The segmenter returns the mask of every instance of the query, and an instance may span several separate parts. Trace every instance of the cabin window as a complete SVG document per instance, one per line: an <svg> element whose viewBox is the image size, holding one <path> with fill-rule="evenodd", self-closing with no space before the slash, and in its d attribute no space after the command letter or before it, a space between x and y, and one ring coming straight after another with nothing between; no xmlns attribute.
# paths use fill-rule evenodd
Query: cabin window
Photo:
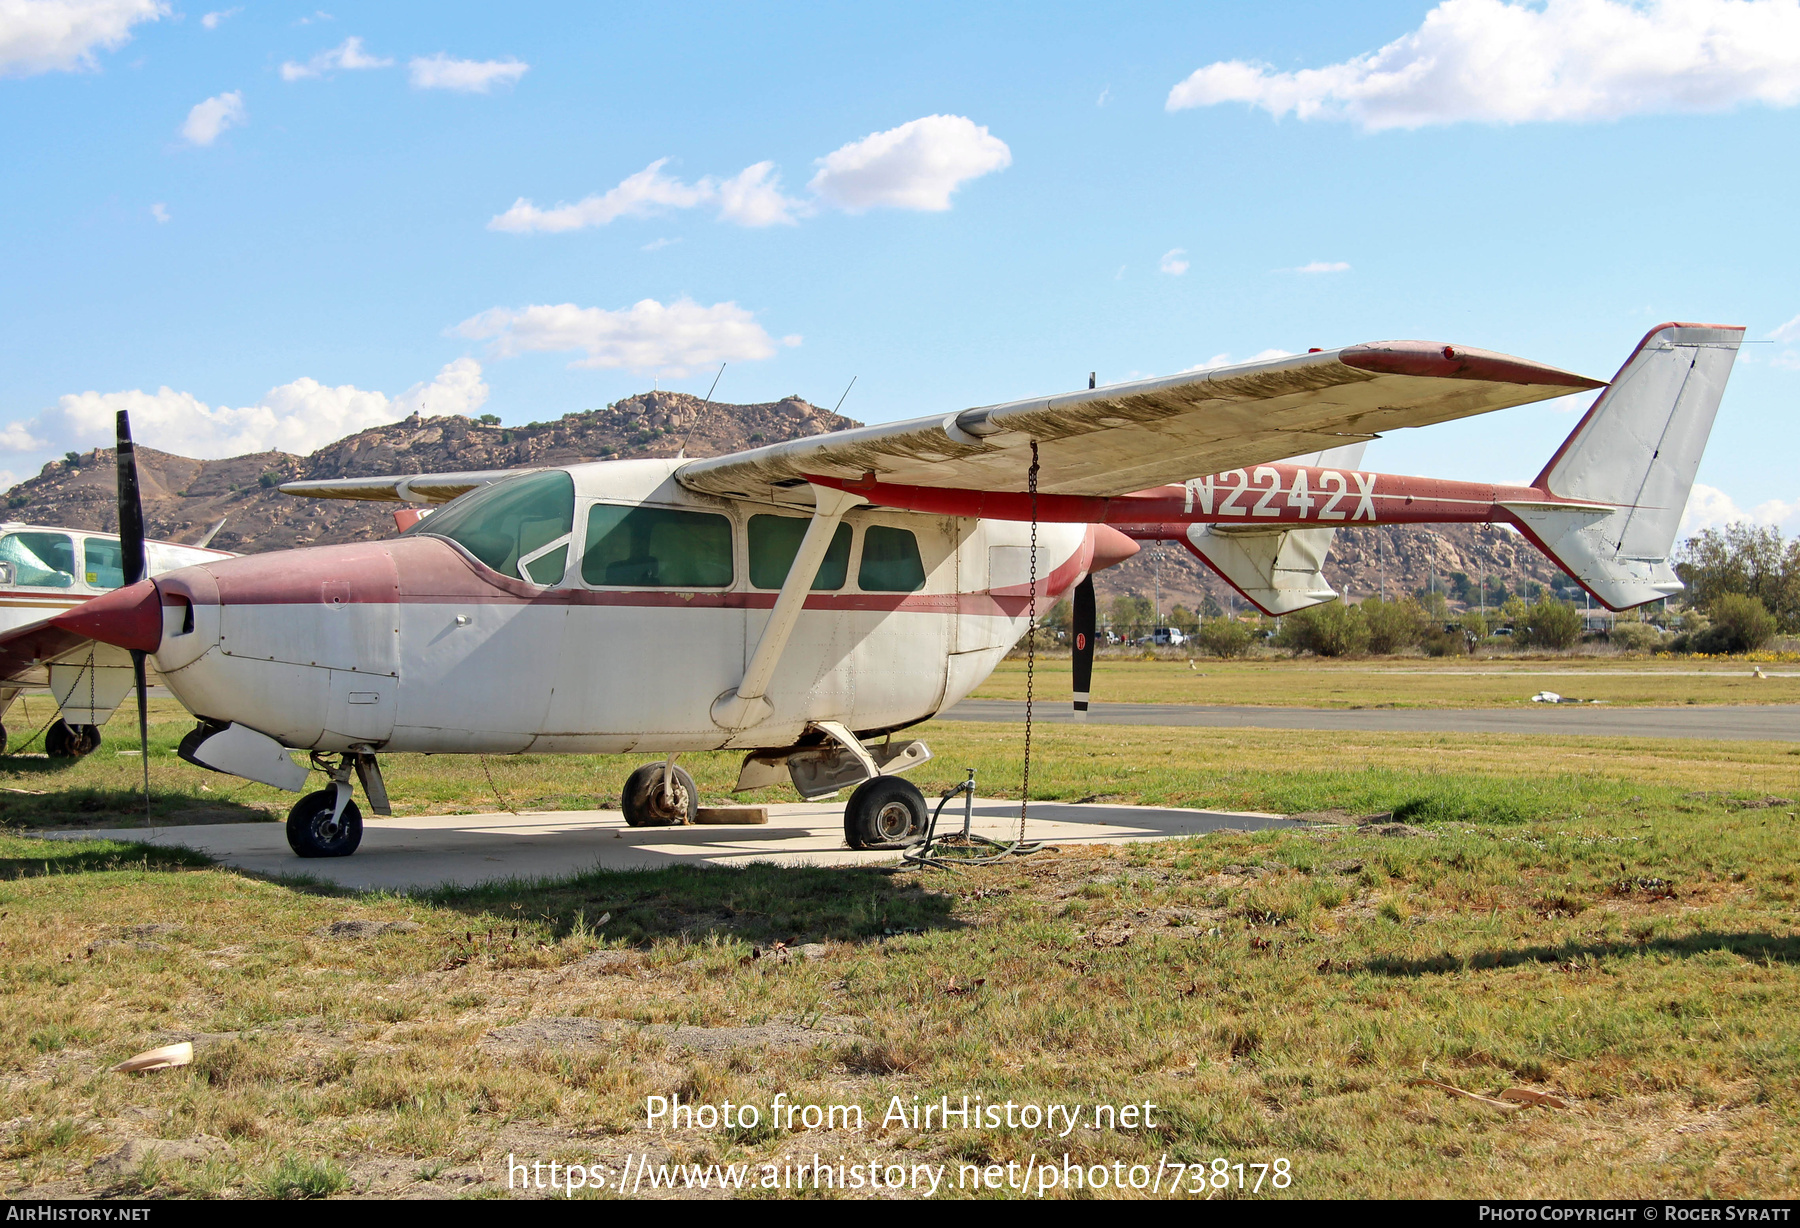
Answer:
<svg viewBox="0 0 1800 1228"><path fill-rule="evenodd" d="M103 589L114 589L123 585L124 581L122 545L118 541L98 538L87 538L84 542L85 579L88 586Z"/></svg>
<svg viewBox="0 0 1800 1228"><path fill-rule="evenodd" d="M803 518L756 514L748 521L748 551L750 582L755 587L763 589L779 589L785 581L811 521ZM842 589L846 584L852 537L852 527L840 522L811 584L813 590L834 591Z"/></svg>
<svg viewBox="0 0 1800 1228"><path fill-rule="evenodd" d="M447 504L407 531L407 535L445 537L459 544L480 561L498 573L544 585L560 582L566 565L568 541L573 527L575 496L572 478L564 471L549 471L508 479L473 490Z"/></svg>
<svg viewBox="0 0 1800 1228"><path fill-rule="evenodd" d="M925 584L925 573L915 535L908 530L881 525L871 525L865 531L858 583L864 591L891 592L912 592L921 590Z"/></svg>
<svg viewBox="0 0 1800 1228"><path fill-rule="evenodd" d="M0 561L11 564L14 571L14 583L24 586L66 588L74 584L76 568L74 544L66 534L39 532L19 532L0 537Z"/></svg>
<svg viewBox="0 0 1800 1228"><path fill-rule="evenodd" d="M731 520L713 513L667 508L597 504L590 509L581 577L589 585L606 587L721 588L730 586L733 579Z"/></svg>

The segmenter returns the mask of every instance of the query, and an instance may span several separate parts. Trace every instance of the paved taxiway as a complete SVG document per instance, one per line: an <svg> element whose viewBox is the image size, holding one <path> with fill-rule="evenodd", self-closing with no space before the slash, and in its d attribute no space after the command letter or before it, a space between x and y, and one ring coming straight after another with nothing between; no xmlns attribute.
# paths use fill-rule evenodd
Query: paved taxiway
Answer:
<svg viewBox="0 0 1800 1228"><path fill-rule="evenodd" d="M842 866L895 863L897 853L851 851L843 843L843 802L771 804L768 825L727 827L629 828L618 811L564 811L367 819L361 849L348 858L301 860L286 845L284 824L272 822L47 833L50 838L115 839L192 848L231 866L260 875L308 875L346 888L398 890L510 880L561 879L588 869L628 869L686 865L729 866L760 862L788 865ZM1271 814L1093 804L1033 802L1027 836L1064 847L1205 834L1225 828L1247 830L1296 825L1290 820ZM999 840L1016 833L1018 802L977 800L973 830ZM943 830L960 829L961 808L955 801L944 811Z"/></svg>
<svg viewBox="0 0 1800 1228"><path fill-rule="evenodd" d="M1546 704L1517 709L1450 709L1404 708L1327 709L1263 706L1101 703L1089 710L1088 723L1109 724L1375 732L1427 732L1574 736L1800 741L1800 705L1633 707L1596 704ZM966 700L940 715L939 719L990 722L1023 721L1025 703L1011 700ZM1065 696L1037 701L1033 719L1070 724L1076 719Z"/></svg>

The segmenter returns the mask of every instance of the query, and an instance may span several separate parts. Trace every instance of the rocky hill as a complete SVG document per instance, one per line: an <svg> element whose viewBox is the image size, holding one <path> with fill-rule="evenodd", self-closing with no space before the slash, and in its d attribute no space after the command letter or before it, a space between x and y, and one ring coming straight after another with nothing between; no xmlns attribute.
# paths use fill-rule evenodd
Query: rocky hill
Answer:
<svg viewBox="0 0 1800 1228"><path fill-rule="evenodd" d="M393 504L292 498L274 488L284 481L539 466L612 458L672 456L685 445L688 456L705 456L860 425L795 397L758 405L710 404L685 393L655 391L627 398L607 407L521 427L485 425L460 416L408 420L355 433L304 458L276 451L203 462L137 446L140 481L149 534L166 540L192 541L220 518L226 522L211 544L228 551L249 552L382 538L394 534ZM6 491L7 519L109 531L117 530L114 451L98 449L79 456L77 464L51 462L40 474Z"/></svg>
<svg viewBox="0 0 1800 1228"><path fill-rule="evenodd" d="M393 535L392 504L291 498L274 489L282 481L536 466L612 458L671 456L685 445L689 456L703 456L860 425L795 397L758 405L706 404L689 394L659 391L632 396L607 407L521 427L488 426L460 416L408 420L350 435L306 457L270 452L202 462L138 446L140 478L150 534L168 540L194 540L217 520L226 521L212 544L241 553L380 538ZM1334 586L1356 599L1385 590L1391 595L1424 587L1436 576L1441 588L1455 572L1503 577L1509 590L1528 579L1547 584L1561 573L1520 536L1496 525L1340 529L1325 572ZM70 463L58 461L6 493L8 519L116 531L113 451L99 448ZM1198 609L1210 595L1221 607L1243 602L1179 544L1148 547L1136 558L1097 577L1103 599L1125 592L1160 597L1163 611L1180 602Z"/></svg>

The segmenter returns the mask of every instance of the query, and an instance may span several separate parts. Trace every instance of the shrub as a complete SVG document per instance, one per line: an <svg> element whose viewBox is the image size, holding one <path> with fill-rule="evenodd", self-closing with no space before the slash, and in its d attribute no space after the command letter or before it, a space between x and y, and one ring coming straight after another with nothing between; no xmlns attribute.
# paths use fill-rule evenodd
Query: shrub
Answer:
<svg viewBox="0 0 1800 1228"><path fill-rule="evenodd" d="M1730 593L1717 598L1711 605L1711 622L1706 628L1689 637L1690 651L1709 654L1744 653L1763 647L1775 636L1776 621L1758 598L1742 594Z"/></svg>
<svg viewBox="0 0 1800 1228"><path fill-rule="evenodd" d="M1661 648L1664 642L1664 635L1649 623L1617 621L1609 635L1609 642L1623 650L1635 652L1653 652Z"/></svg>
<svg viewBox="0 0 1800 1228"><path fill-rule="evenodd" d="M1252 629L1241 621L1231 618L1220 617L1207 620L1199 629L1196 636L1198 643L1205 651L1221 658L1238 657L1247 653L1253 638Z"/></svg>
<svg viewBox="0 0 1800 1228"><path fill-rule="evenodd" d="M1335 600L1326 604L1309 608L1284 617L1276 641L1278 645L1298 652L1311 652L1324 658L1358 654L1365 650L1369 641L1368 627L1359 609Z"/></svg>
<svg viewBox="0 0 1800 1228"><path fill-rule="evenodd" d="M1579 640L1583 629L1582 613L1573 605L1546 595L1528 608L1518 633L1522 643L1532 647L1559 650L1570 648Z"/></svg>
<svg viewBox="0 0 1800 1228"><path fill-rule="evenodd" d="M1411 597L1386 602L1379 598L1369 598L1358 607L1368 629L1368 650L1373 654L1386 655L1420 644L1429 628L1424 609Z"/></svg>

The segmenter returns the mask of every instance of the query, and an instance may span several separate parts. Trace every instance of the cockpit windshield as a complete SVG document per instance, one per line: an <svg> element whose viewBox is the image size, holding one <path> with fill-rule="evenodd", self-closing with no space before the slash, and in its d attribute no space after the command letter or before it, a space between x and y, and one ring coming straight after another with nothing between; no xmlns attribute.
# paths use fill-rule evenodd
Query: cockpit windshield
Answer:
<svg viewBox="0 0 1800 1228"><path fill-rule="evenodd" d="M487 566L504 575L546 586L560 582L567 567L569 538L573 526L575 499L573 480L565 471L548 471L511 478L469 492L422 519L403 535L440 536L456 542Z"/></svg>

